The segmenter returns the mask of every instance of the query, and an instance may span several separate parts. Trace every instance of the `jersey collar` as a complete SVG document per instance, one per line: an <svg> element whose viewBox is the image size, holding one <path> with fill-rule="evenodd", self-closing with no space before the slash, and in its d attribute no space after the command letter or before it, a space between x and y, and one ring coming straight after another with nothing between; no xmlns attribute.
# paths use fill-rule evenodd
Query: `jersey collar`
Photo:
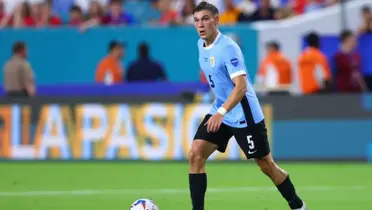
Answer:
<svg viewBox="0 0 372 210"><path fill-rule="evenodd" d="M220 37L221 35L221 34L219 31L218 34L213 42L213 43L206 47L203 48L206 50L208 50L212 48Z"/></svg>

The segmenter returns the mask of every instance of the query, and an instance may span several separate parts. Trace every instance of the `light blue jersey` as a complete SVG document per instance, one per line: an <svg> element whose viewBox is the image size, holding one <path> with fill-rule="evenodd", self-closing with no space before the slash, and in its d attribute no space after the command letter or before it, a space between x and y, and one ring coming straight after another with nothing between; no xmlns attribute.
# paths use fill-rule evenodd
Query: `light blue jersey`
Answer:
<svg viewBox="0 0 372 210"><path fill-rule="evenodd" d="M247 81L247 88L248 90L243 99L240 103L224 116L223 123L229 126L237 128L248 127L252 122L257 123L263 120L264 116L260 105L254 90L245 66L244 57L239 46L229 37L220 33L219 33L214 42L207 47L204 47L204 42L201 38L198 42L199 54L199 60L200 66L204 73L215 95L215 101L213 102L211 110L209 114L215 114L219 108L223 105L228 98L234 87L233 78L240 75L246 75Z"/></svg>

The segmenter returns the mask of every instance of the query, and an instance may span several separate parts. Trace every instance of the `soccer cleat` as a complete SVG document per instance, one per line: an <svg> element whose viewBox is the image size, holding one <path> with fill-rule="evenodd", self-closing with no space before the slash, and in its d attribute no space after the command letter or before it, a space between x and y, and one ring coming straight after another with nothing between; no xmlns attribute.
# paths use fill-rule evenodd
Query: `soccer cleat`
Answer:
<svg viewBox="0 0 372 210"><path fill-rule="evenodd" d="M307 210L307 207L305 203L303 201L303 206L301 208L295 209L291 209L294 210Z"/></svg>

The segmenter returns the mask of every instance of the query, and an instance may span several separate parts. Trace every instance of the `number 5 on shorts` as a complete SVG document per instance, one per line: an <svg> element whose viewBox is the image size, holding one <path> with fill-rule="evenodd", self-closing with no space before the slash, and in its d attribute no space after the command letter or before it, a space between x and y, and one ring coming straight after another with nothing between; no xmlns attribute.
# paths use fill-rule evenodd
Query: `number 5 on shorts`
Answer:
<svg viewBox="0 0 372 210"><path fill-rule="evenodd" d="M252 135L248 135L250 136L247 136L248 144L250 150L251 150L255 149L255 145L253 140L252 139Z"/></svg>

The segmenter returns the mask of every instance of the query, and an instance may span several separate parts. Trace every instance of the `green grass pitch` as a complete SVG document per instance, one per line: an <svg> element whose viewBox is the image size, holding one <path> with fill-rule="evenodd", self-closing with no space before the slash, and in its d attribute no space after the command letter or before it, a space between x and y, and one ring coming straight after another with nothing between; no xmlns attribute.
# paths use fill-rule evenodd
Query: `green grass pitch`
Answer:
<svg viewBox="0 0 372 210"><path fill-rule="evenodd" d="M18 163L2 162L0 166L0 210L128 210L131 203L135 200L142 197L154 199L161 210L191 210L188 189L188 168L187 163L158 163L116 162L64 163L56 162ZM289 172L300 196L304 198L308 205L310 210L345 210L372 209L372 165L352 163L284 163L279 165ZM253 163L213 163L209 162L207 167L209 192L207 192L206 205L206 210L288 210L287 205L268 178L263 175Z"/></svg>

